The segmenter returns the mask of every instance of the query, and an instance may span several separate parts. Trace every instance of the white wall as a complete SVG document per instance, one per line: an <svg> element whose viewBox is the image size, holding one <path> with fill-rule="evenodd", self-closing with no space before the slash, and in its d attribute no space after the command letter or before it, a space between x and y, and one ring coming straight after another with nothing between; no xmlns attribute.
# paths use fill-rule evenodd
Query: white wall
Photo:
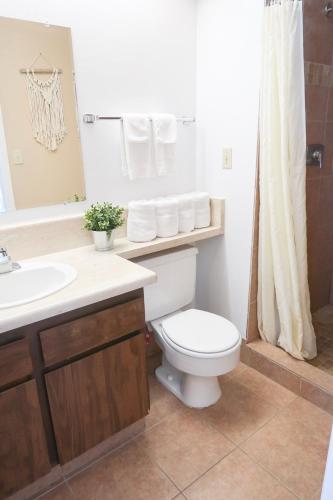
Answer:
<svg viewBox="0 0 333 500"><path fill-rule="evenodd" d="M197 176L198 188L208 190L212 195L226 197L226 219L225 236L221 239L214 239L201 244L198 271L197 306L223 315L235 323L245 337L246 329L250 268L253 211L256 159L261 45L261 18L264 0L198 0L197 51ZM222 146L233 147L233 170L222 170Z"/></svg>
<svg viewBox="0 0 333 500"><path fill-rule="evenodd" d="M121 176L119 144L119 124L115 122L103 122L81 126L87 193L90 201L109 199L122 204L132 198L147 197L191 190L195 187L195 160L198 189L206 189L214 196L226 197L226 225L225 236L200 244L197 303L200 307L222 314L234 321L244 336L246 330L256 155L260 63L261 15L264 0L100 0L93 3L89 0L28 0L1 0L0 15L70 26L72 31L80 113L113 114L129 111L166 111L197 116L197 126L179 127L179 161L177 174L164 178L131 182ZM39 211L19 212L14 217L21 220L82 210L82 206L71 205L67 207L50 207ZM233 147L233 170L222 171L222 146ZM195 154L195 136L197 132L197 149ZM2 216L1 221L8 220L8 216Z"/></svg>
<svg viewBox="0 0 333 500"><path fill-rule="evenodd" d="M0 4L0 16L4 16L68 26L72 27L72 35L80 117L85 113L118 115L123 112L170 112L179 115L195 115L196 26L196 0L99 0L95 2L88 0L2 0ZM81 134L88 201L108 200L121 204L133 199L193 190L195 186L195 126L179 126L178 166L176 174L163 178L130 182L121 174L119 140L119 122L99 122L93 125L81 125ZM0 223L38 218L61 213L70 213L82 210L82 206L62 206L31 210L1 216Z"/></svg>

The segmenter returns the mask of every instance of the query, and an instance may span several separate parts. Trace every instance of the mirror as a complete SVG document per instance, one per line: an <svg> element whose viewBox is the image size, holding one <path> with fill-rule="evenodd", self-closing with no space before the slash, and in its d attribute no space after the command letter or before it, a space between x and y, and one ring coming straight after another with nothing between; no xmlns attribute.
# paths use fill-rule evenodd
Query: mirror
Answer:
<svg viewBox="0 0 333 500"><path fill-rule="evenodd" d="M71 35L70 28L6 18L0 18L0 65L1 69L0 82L0 212L80 201L85 200L85 187L77 111Z"/></svg>

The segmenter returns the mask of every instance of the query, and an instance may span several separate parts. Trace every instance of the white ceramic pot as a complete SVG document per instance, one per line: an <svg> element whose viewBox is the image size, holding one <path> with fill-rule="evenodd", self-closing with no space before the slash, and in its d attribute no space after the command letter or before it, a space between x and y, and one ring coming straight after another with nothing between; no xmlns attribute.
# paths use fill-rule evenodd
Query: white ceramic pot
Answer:
<svg viewBox="0 0 333 500"><path fill-rule="evenodd" d="M92 231L96 251L107 251L113 248L114 244L113 236L113 232L109 233L105 231Z"/></svg>

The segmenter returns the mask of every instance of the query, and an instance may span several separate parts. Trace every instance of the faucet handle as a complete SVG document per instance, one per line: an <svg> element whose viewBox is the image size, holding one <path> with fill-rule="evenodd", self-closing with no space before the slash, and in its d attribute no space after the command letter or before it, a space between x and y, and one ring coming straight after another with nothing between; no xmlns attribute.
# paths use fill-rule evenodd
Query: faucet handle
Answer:
<svg viewBox="0 0 333 500"><path fill-rule="evenodd" d="M4 257L8 256L8 252L7 252L6 248L2 247L0 249L0 255L2 255Z"/></svg>

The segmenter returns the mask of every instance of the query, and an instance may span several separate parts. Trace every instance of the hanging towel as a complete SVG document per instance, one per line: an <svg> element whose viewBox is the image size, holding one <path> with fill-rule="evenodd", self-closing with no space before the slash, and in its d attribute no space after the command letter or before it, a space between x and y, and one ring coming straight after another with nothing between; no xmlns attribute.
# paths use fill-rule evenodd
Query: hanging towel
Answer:
<svg viewBox="0 0 333 500"><path fill-rule="evenodd" d="M210 211L210 198L208 193L204 192L195 192L190 194L194 202L195 212L195 228L202 228L210 226L210 220L211 216Z"/></svg>
<svg viewBox="0 0 333 500"><path fill-rule="evenodd" d="M157 234L156 223L155 205L152 201L139 200L137 201L132 201L128 203L127 233L127 240L134 242L146 242L155 239Z"/></svg>
<svg viewBox="0 0 333 500"><path fill-rule="evenodd" d="M183 233L187 233L193 231L195 226L195 214L194 201L191 195L184 194L182 195L178 195L173 198L178 202L179 231L179 232Z"/></svg>
<svg viewBox="0 0 333 500"><path fill-rule="evenodd" d="M121 141L122 163L123 174L128 176L130 180L141 178L149 178L155 176L152 158L151 135L151 121L147 114L123 114L121 121Z"/></svg>
<svg viewBox="0 0 333 500"><path fill-rule="evenodd" d="M173 199L165 199L159 199L155 201L157 232L157 237L168 237L175 236L178 232L179 227L178 210L178 202Z"/></svg>
<svg viewBox="0 0 333 500"><path fill-rule="evenodd" d="M176 117L171 114L151 114L152 125L153 153L154 161L157 175L162 176L172 173L175 169L176 152L177 130L177 124Z"/></svg>

